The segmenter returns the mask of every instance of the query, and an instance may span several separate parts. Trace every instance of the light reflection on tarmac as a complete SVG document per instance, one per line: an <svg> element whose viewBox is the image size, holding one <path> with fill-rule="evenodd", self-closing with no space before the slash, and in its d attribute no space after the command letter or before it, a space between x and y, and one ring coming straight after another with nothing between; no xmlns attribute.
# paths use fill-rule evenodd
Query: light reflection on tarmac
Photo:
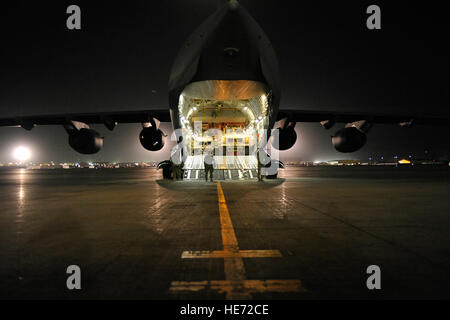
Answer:
<svg viewBox="0 0 450 320"><path fill-rule="evenodd" d="M223 200L216 183L160 181L161 172L151 169L80 170L44 170L0 169L0 298L38 298L86 299L113 298L171 299L222 299L232 295L255 299L374 298L450 298L450 167L309 167L305 168L289 168L281 173L279 181L221 182ZM374 263L382 269L382 291L373 292L366 289L366 268ZM82 290L78 292L66 290L66 267L75 264L82 268ZM235 278L242 282L226 282Z"/></svg>

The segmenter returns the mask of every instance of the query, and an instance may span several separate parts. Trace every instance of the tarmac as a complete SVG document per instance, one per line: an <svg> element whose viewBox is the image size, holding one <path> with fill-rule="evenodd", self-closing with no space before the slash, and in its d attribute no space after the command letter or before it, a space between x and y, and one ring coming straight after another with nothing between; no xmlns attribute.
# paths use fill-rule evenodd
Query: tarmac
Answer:
<svg viewBox="0 0 450 320"><path fill-rule="evenodd" d="M263 181L176 182L160 180L161 173L155 169L55 170L0 170L0 299L7 299L343 299L450 299L450 167L389 167L289 168L280 172L280 179ZM81 268L81 290L68 290L66 269L72 264ZM367 267L378 265L381 271L381 290L368 290L366 283L368 278Z"/></svg>

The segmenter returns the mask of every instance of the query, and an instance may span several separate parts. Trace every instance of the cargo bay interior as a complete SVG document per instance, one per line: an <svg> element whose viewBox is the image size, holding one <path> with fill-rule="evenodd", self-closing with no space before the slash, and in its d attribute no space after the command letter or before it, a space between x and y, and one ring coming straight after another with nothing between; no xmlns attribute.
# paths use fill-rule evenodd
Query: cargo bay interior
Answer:
<svg viewBox="0 0 450 320"><path fill-rule="evenodd" d="M184 140L187 145L188 155L184 166L185 170L193 169L199 170L204 168L204 155L213 152L215 161L214 165L216 169L227 170L248 170L257 168L256 149L262 138L263 130L267 128L269 122L268 117L270 93L262 82L244 80L234 81L216 80L193 82L185 88L180 97L179 108L180 122L182 126Z"/></svg>

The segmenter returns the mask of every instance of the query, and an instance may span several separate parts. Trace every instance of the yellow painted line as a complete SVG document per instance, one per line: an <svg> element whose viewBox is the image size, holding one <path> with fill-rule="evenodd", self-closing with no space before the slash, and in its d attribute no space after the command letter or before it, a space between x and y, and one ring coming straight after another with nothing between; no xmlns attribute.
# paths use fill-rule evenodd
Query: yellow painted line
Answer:
<svg viewBox="0 0 450 320"><path fill-rule="evenodd" d="M251 299L251 294L244 288L244 282L246 279L246 273L242 257L233 257L231 258L224 258L224 262L225 280L231 282L232 290L226 290L226 300L247 300ZM238 243L228 209L222 187L220 182L217 182L217 187L219 208L222 238L223 247L224 251L238 253L239 249Z"/></svg>
<svg viewBox="0 0 450 320"><path fill-rule="evenodd" d="M306 289L302 285L301 280L244 280L242 283L243 292L248 294L255 293L278 292L282 293L293 292L306 292ZM224 280L213 280L209 281L195 281L191 282L187 281L176 281L171 284L170 291L174 293L185 292L195 292L203 290L208 290L215 291L220 294L225 293L227 297L232 296L236 296L235 285L232 281Z"/></svg>
<svg viewBox="0 0 450 320"><path fill-rule="evenodd" d="M213 259L234 258L280 258L283 256L279 250L244 250L234 251L218 250L216 251L183 251L181 258L184 259L209 259L209 258Z"/></svg>
<svg viewBox="0 0 450 320"><path fill-rule="evenodd" d="M220 182L217 182L218 201L219 205L220 219L222 235L222 241L224 250L239 251L238 242L234 230L230 215L228 209L222 187Z"/></svg>
<svg viewBox="0 0 450 320"><path fill-rule="evenodd" d="M169 290L172 292L187 292L185 291L195 292L203 290L205 290L205 288L210 287L210 281L194 281L190 282L180 281L173 281Z"/></svg>
<svg viewBox="0 0 450 320"><path fill-rule="evenodd" d="M223 250L213 251L184 251L181 258L188 259L215 258L223 258L224 262L225 280L195 281L175 281L171 283L170 292L174 293L187 292L196 292L204 290L211 290L226 295L226 299L231 300L247 300L252 298L251 293L280 292L301 292L305 291L300 280L246 280L246 273L242 258L270 258L282 256L279 250L240 250L226 202L221 183L217 181L217 187L219 208Z"/></svg>

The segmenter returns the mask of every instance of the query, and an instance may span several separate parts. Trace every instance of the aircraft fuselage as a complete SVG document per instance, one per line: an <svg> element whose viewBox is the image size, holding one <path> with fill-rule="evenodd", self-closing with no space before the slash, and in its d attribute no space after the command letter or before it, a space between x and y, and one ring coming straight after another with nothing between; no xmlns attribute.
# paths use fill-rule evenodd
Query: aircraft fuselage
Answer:
<svg viewBox="0 0 450 320"><path fill-rule="evenodd" d="M248 145L245 136L248 132L266 130L271 129L274 125L280 102L280 78L277 58L270 42L260 27L245 9L235 1L230 1L222 6L190 35L182 47L173 65L169 81L169 104L173 128L183 130L183 139L193 140L194 131L216 130L244 135L244 144Z"/></svg>

